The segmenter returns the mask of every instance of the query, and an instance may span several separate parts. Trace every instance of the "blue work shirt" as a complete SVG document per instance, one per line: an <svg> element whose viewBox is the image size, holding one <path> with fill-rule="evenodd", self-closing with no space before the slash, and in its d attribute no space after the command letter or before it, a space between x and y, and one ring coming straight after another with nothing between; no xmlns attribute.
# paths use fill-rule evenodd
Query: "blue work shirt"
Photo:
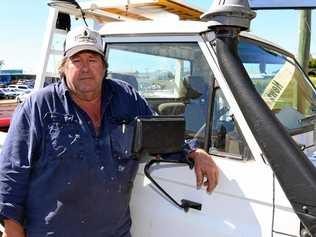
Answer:
<svg viewBox="0 0 316 237"><path fill-rule="evenodd" d="M61 237L85 237L89 236L98 237L125 237L130 236L131 221L130 217L129 202L132 185L138 166L138 161L132 158L131 148L132 136L132 130L127 123L137 116L151 116L152 112L147 103L130 85L121 81L109 80L104 80L102 92L102 121L99 135L97 136L91 120L88 116L71 98L64 81L46 87L31 95L15 112L0 158L0 213L3 218L11 218L24 225L28 237L56 236Z"/></svg>

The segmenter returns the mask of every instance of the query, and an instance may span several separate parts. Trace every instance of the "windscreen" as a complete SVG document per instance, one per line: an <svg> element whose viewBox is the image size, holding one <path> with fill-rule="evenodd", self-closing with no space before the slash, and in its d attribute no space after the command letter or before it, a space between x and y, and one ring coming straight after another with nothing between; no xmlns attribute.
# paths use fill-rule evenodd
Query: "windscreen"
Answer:
<svg viewBox="0 0 316 237"><path fill-rule="evenodd" d="M315 91L312 85L305 75L296 64L292 58L286 56L281 53L267 47L255 44L250 41L241 41L239 48L239 54L244 66L250 77L257 91L282 124L291 132L299 133L299 131L307 127L311 124L305 122L316 114L316 96Z"/></svg>

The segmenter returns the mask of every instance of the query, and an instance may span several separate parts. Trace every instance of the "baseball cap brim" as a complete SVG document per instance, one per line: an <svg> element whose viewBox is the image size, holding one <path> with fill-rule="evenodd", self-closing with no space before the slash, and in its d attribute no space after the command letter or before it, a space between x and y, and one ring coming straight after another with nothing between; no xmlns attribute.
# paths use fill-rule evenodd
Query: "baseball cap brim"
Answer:
<svg viewBox="0 0 316 237"><path fill-rule="evenodd" d="M82 51L91 51L95 52L99 54L103 57L105 56L103 51L102 53L102 51L97 49L94 45L79 45L77 46L72 48L67 51L66 51L64 56L68 58Z"/></svg>

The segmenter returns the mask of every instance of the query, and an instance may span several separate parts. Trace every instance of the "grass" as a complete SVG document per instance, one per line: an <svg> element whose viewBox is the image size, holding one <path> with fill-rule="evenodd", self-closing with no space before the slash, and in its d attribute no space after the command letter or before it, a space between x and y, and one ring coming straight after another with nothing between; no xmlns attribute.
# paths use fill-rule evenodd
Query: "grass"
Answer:
<svg viewBox="0 0 316 237"><path fill-rule="evenodd" d="M313 83L315 87L316 85L316 76L309 76L310 79Z"/></svg>

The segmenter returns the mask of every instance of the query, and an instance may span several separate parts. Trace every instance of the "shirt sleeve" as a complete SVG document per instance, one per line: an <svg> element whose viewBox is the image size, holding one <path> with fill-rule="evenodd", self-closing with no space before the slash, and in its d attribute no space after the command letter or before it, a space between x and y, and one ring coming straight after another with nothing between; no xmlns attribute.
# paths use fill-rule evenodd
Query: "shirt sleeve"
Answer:
<svg viewBox="0 0 316 237"><path fill-rule="evenodd" d="M149 104L148 103L145 98L140 95L140 94L136 92L137 98L138 103L139 113L141 116L149 116L147 117L153 116L157 116L158 114L150 108Z"/></svg>
<svg viewBox="0 0 316 237"><path fill-rule="evenodd" d="M27 195L29 178L31 167L31 158L34 152L36 138L35 129L30 119L31 111L28 106L29 101L25 101L21 106L18 106L12 118L9 130L0 155L0 219L12 219L23 225L24 217L24 203Z"/></svg>
<svg viewBox="0 0 316 237"><path fill-rule="evenodd" d="M196 139L187 139L189 140L185 140L183 145L182 147L182 151L174 153L166 154L161 155L162 158L167 160L184 161L189 161L188 158L189 154L194 151L198 148L198 143Z"/></svg>

